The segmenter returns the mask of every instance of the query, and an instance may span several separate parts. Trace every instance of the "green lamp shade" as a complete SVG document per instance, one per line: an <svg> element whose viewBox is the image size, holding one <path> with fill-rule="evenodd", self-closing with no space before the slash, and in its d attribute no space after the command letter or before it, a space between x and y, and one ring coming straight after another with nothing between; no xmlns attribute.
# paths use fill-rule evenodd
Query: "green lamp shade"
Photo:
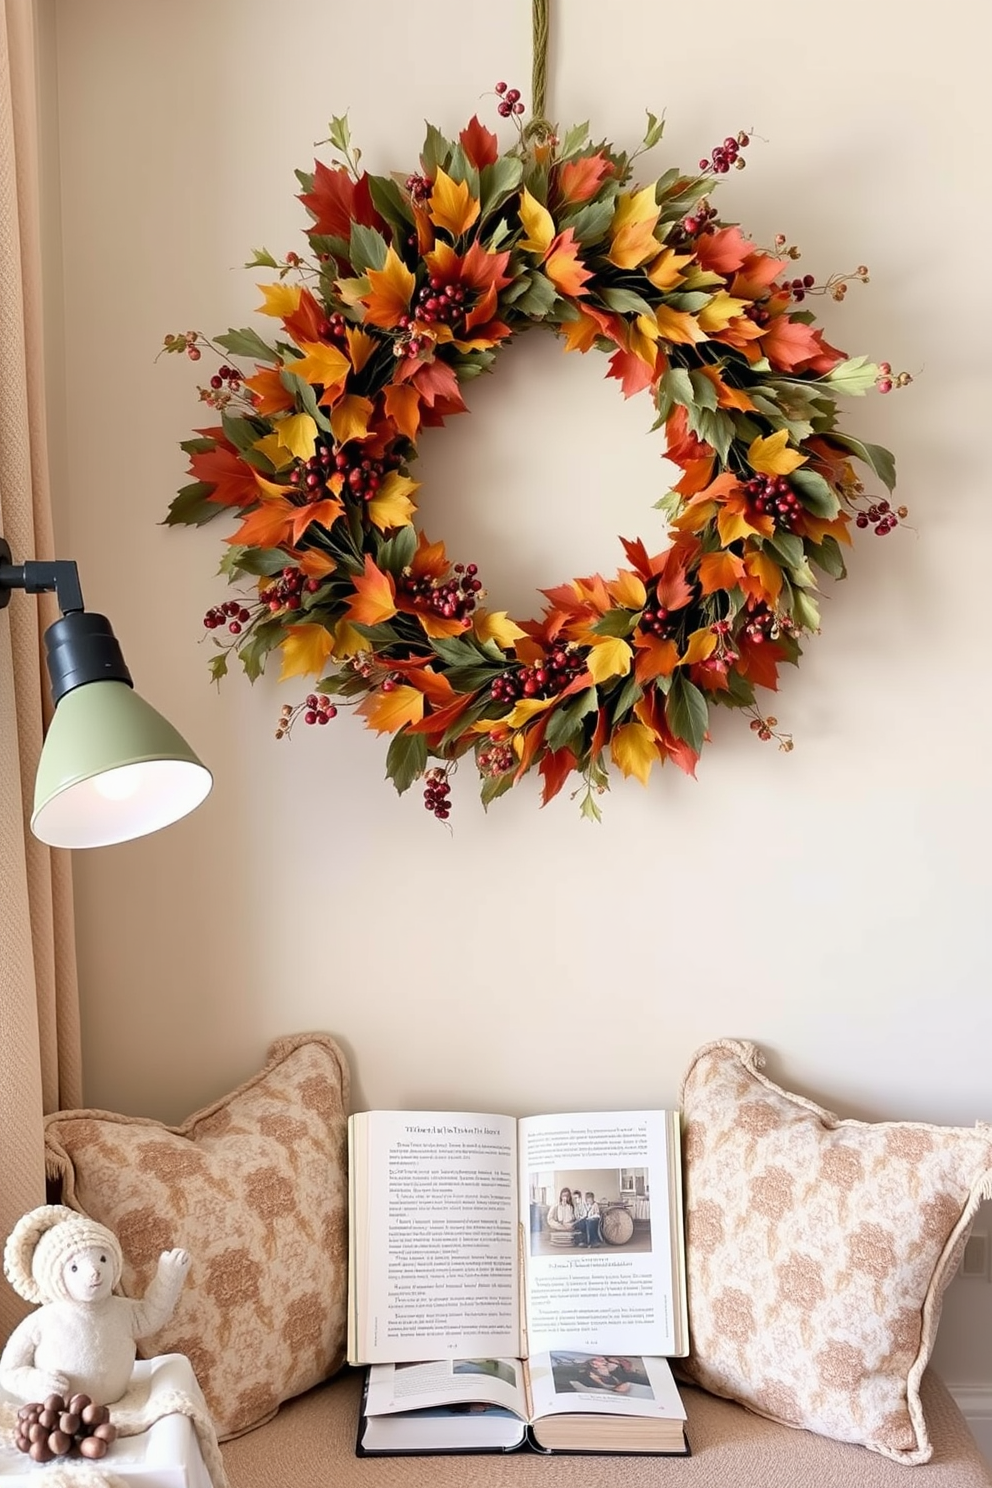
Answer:
<svg viewBox="0 0 992 1488"><path fill-rule="evenodd" d="M31 828L35 835L52 846L74 848L110 845L151 833L185 816L203 801L212 787L212 776L176 730L122 680L99 680L75 687L59 700L47 735L38 768Z"/></svg>

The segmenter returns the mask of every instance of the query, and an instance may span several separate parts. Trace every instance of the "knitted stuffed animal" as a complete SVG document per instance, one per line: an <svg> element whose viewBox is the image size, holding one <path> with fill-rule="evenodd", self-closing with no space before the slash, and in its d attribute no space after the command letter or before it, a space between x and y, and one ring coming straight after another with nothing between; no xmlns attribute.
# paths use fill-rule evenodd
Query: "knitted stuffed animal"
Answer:
<svg viewBox="0 0 992 1488"><path fill-rule="evenodd" d="M142 1300L130 1300L112 1293L122 1274L123 1257L118 1239L107 1228L61 1205L45 1205L21 1218L6 1242L3 1271L20 1297L43 1304L16 1327L0 1355L0 1387L26 1401L39 1401L54 1393L67 1398L79 1392L104 1405L118 1401L127 1390L136 1356L135 1340L159 1330L173 1312L190 1263L189 1253L179 1248L161 1254L158 1270Z"/></svg>

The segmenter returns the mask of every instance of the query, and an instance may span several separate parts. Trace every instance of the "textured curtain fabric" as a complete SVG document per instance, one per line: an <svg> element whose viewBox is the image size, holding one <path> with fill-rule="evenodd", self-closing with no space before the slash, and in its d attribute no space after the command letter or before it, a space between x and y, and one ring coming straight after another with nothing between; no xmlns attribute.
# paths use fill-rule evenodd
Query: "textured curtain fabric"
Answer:
<svg viewBox="0 0 992 1488"><path fill-rule="evenodd" d="M44 848L28 831L34 776L42 741L47 692L40 640L42 629L57 614L47 602L15 592L0 622L0 1244L23 1212L45 1201L42 1113L81 1104L79 1037L69 855ZM0 532L11 546L14 562L54 556L49 502L43 387L40 238L34 17L32 0L0 0ZM27 1309L4 1281L0 1281L0 1341Z"/></svg>

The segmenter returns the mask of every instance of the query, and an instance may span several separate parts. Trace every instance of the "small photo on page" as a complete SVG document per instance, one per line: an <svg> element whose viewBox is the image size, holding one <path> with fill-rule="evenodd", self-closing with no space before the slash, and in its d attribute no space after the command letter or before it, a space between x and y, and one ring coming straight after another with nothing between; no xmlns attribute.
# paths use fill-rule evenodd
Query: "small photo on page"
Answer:
<svg viewBox="0 0 992 1488"><path fill-rule="evenodd" d="M529 1243L531 1257L541 1257L608 1252L622 1247L626 1255L652 1252L649 1169L645 1167L533 1170L529 1175L530 1216Z"/></svg>
<svg viewBox="0 0 992 1488"><path fill-rule="evenodd" d="M569 1396L585 1394L653 1400L655 1396L642 1357L579 1353L574 1351L551 1351L550 1357L555 1394Z"/></svg>

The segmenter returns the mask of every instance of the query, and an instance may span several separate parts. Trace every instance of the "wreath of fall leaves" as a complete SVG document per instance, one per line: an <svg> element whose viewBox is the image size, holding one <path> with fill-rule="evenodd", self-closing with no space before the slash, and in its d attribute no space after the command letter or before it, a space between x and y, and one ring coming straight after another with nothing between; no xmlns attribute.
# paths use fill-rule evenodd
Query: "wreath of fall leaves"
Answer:
<svg viewBox="0 0 992 1488"><path fill-rule="evenodd" d="M258 310L278 323L270 340L247 328L209 339L196 332L166 338L165 349L221 360L200 397L221 419L184 443L192 478L169 507L168 523L198 525L226 513L238 518L220 569L251 589L208 613L218 680L235 654L253 681L278 649L284 678L315 676L309 698L282 710L280 737L299 718L321 723L347 702L389 743L385 769L401 793L423 775L436 788L455 762L474 757L486 806L536 766L545 803L574 775L583 813L596 819L611 764L645 783L655 762L694 772L713 705L744 709L758 735L792 746L756 704L756 689L775 689L781 664L799 660L802 637L818 630L817 573L842 577L851 520L885 531L898 520L888 501L867 496L852 462L857 460L891 492L895 477L891 454L839 431L836 398L886 384L889 370L829 346L805 303L817 286L788 276L793 250L759 248L708 204L716 173L708 161L693 175L670 169L644 186L633 183L634 161L661 138L662 126L650 113L643 147L630 156L576 128L562 138L530 138L524 129L506 152L477 117L451 142L429 125L417 173L395 178L363 172L345 118L332 121L330 141L340 160L298 175L310 222L307 255L255 253L248 267L278 271ZM539 323L551 328L570 352L604 351L625 398L646 392L681 480L655 503L668 520L660 539L621 539L626 562L612 575L580 577L545 591L541 617L518 622L488 604L481 577L417 529L412 463L421 432L465 410L461 384L493 368L502 345ZM819 288L842 297L841 278Z"/></svg>

